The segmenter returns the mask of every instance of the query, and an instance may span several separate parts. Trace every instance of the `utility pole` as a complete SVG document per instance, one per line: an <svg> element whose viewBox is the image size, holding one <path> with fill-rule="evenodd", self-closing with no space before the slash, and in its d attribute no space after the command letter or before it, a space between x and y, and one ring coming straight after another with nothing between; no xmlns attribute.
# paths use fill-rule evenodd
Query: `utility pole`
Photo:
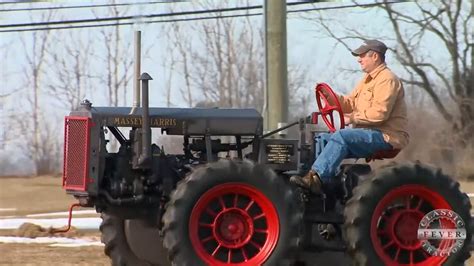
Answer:
<svg viewBox="0 0 474 266"><path fill-rule="evenodd" d="M286 0L264 0L264 7L265 35L265 92L264 119L265 123L264 128L267 132L282 126L286 125L288 118L288 104L287 59L287 43L286 20Z"/></svg>

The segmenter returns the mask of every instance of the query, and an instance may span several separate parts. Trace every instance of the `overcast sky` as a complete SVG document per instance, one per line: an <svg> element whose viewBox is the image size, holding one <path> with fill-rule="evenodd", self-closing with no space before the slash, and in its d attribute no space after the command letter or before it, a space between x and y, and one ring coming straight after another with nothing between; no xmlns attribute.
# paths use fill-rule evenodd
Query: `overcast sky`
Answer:
<svg viewBox="0 0 474 266"><path fill-rule="evenodd" d="M347 25L359 25L363 32L382 38L386 36L387 24L384 13L378 9L347 8L347 9L306 12L302 13L289 13L287 22L288 42L288 64L304 67L311 76L307 89L312 89L313 83L324 82L336 85L336 90L343 92L350 91L361 73L347 74L341 78L339 69L359 69L357 62L342 45L337 45L334 40L325 36L322 29L309 20L301 19L302 15L306 17L321 15L331 19L343 18ZM19 80L23 78L23 68L26 63L19 39L32 40L33 31L18 33L0 33L0 47L4 47L9 44L8 49L2 49L1 60L3 61L1 73L2 90L17 89ZM142 30L142 47L152 47L148 58L143 59L142 71L148 72L156 80L151 83L154 88L159 87L156 83L165 71L157 64L164 59L163 50L166 40L162 35L162 24L147 24L138 24L130 26L121 26L121 32L124 40L133 40L133 34L135 30ZM44 21L44 16L48 13L46 9L35 11L16 11L0 12L0 24L17 24ZM193 10L189 3L160 3L162 4L128 6L120 8L129 10L128 14L139 15L166 13L169 8L188 10ZM69 20L94 18L93 12L100 17L106 17L106 7L89 8L56 10L53 20ZM36 3L34 4L22 4L0 5L0 9L37 8L51 6L51 3ZM350 4L350 1L337 1L339 2L321 3L315 4L314 7L338 6ZM101 28L89 28L85 31L89 37L98 38ZM152 97L151 105L164 105L163 97ZM70 30L56 30L51 33L68 35L72 30L76 35L80 30L74 29ZM257 16L252 18L255 22L256 27L263 27L263 16ZM288 7L288 10L310 8L311 4ZM181 105L181 97L175 94L172 99L175 105ZM406 8L408 13L411 3L397 4L397 8ZM357 40L348 41L352 49L361 43ZM161 92L152 89L152 96L159 96ZM103 1L94 1L94 4L107 3ZM62 42L72 41L66 36ZM231 6L242 5L233 1ZM62 43L53 44L61 49ZM179 22L184 25L194 22ZM389 46L392 40L385 40ZM96 97L101 105L101 97ZM388 62L390 63L390 54L388 54ZM334 29L336 33L338 29L335 25ZM437 45L433 45L432 49L436 49ZM257 4L257 0L251 2ZM128 56L133 57L133 53ZM89 67L94 68L94 64Z"/></svg>

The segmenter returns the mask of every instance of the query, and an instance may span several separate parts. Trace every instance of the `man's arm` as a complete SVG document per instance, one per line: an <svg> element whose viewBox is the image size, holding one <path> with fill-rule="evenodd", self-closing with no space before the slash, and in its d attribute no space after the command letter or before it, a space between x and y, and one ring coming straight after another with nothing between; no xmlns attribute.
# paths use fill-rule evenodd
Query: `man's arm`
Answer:
<svg viewBox="0 0 474 266"><path fill-rule="evenodd" d="M343 113L348 114L348 113L352 113L354 109L355 100L355 96L359 87L359 85L358 84L348 96L340 95L338 95L336 94L339 101L340 102Z"/></svg>
<svg viewBox="0 0 474 266"><path fill-rule="evenodd" d="M387 120L390 116L391 112L400 92L402 91L402 84L398 79L394 78L388 78L377 84L374 90L374 96L371 102L371 106L368 107L352 114L350 122L354 124L365 125L375 125L380 124Z"/></svg>

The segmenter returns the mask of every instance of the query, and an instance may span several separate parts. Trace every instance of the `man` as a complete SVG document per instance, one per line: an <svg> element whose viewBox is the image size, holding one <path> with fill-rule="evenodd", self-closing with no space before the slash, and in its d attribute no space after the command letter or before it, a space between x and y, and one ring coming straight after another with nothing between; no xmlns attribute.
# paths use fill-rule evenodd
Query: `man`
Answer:
<svg viewBox="0 0 474 266"><path fill-rule="evenodd" d="M358 48L352 51L352 55L356 56L362 70L366 73L351 93L347 96L337 96L343 111L346 124L352 124L352 128L342 129L335 132L327 137L327 142L308 173L304 176L291 176L290 181L297 185L308 189L314 193L320 193L324 183L328 182L330 178L334 177L339 166L344 158L366 158L381 150L401 149L408 144L409 138L407 131L407 115L404 90L401 82L385 64L385 53L387 49L385 44L377 40L367 40Z"/></svg>

